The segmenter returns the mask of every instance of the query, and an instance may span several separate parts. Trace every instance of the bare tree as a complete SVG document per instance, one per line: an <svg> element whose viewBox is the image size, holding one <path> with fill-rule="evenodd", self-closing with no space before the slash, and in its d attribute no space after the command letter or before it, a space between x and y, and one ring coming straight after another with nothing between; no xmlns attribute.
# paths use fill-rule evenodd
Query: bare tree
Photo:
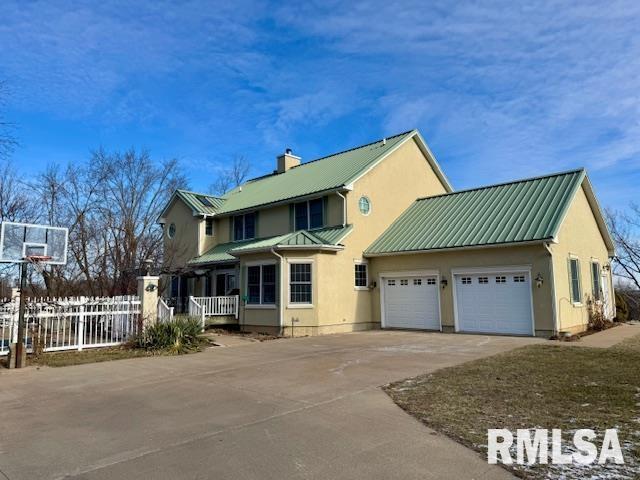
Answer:
<svg viewBox="0 0 640 480"><path fill-rule="evenodd" d="M625 280L627 283L633 285L635 289L640 290L640 241L638 237L638 232L640 232L640 207L636 204L631 204L628 212L621 212L607 211L608 222L610 230L616 245L616 260L614 263L614 272L618 278Z"/></svg>
<svg viewBox="0 0 640 480"><path fill-rule="evenodd" d="M229 166L221 171L215 181L209 188L214 195L221 195L238 186L245 182L251 170L251 165L247 158L241 155L236 155Z"/></svg>
<svg viewBox="0 0 640 480"><path fill-rule="evenodd" d="M153 161L146 152L139 153L134 150L110 153L101 148L84 164L69 166L64 172L57 166L48 167L33 185L44 223L69 227L68 265L64 266L49 266L42 275L48 295L113 295L130 293L135 290L135 278L140 271L142 263L147 259L160 263L162 254L162 231L157 222L158 215L174 189L187 185L175 160L158 163Z"/></svg>

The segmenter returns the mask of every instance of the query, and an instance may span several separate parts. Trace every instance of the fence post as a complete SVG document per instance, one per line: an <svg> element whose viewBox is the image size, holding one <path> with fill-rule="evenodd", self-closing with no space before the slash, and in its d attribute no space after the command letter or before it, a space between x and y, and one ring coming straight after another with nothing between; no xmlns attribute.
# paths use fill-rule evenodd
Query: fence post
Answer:
<svg viewBox="0 0 640 480"><path fill-rule="evenodd" d="M18 331L17 331L19 311L20 296L20 292L19 288L15 287L11 289L11 298L12 302L11 313L11 324L10 322L11 341L10 339L11 344L16 344L18 341Z"/></svg>
<svg viewBox="0 0 640 480"><path fill-rule="evenodd" d="M150 324L156 324L158 317L158 292L159 276L152 276L147 275L143 276L137 277L138 285L138 295L140 302L141 333L144 329L144 326Z"/></svg>
<svg viewBox="0 0 640 480"><path fill-rule="evenodd" d="M85 309L86 297L82 296L79 299L78 312L77 335L77 350L82 351L83 349L85 333Z"/></svg>

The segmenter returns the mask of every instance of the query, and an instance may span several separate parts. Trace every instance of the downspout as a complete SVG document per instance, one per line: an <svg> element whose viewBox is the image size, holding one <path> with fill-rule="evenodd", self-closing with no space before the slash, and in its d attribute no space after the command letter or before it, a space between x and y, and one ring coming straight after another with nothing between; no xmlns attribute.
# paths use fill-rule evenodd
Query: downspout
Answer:
<svg viewBox="0 0 640 480"><path fill-rule="evenodd" d="M279 323L279 336L282 336L284 332L283 329L284 307L284 257L276 252L275 248L271 248L271 253L275 256L279 258L280 265L279 274L279 303L278 307Z"/></svg>
<svg viewBox="0 0 640 480"><path fill-rule="evenodd" d="M335 191L337 195L342 198L343 202L343 206L342 225L343 229L347 224L347 202L346 198L343 194L338 191Z"/></svg>
<svg viewBox="0 0 640 480"><path fill-rule="evenodd" d="M550 280L550 284L552 295L552 309L554 330L553 334L556 336L559 336L559 330L556 294L555 285L555 280L553 264L553 254L551 250L548 242L542 243L549 254L549 264Z"/></svg>

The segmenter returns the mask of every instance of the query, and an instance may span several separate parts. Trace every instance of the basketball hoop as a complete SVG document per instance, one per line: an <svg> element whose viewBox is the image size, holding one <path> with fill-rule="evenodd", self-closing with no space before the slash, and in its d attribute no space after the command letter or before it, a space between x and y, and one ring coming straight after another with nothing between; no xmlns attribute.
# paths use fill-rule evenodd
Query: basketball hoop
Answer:
<svg viewBox="0 0 640 480"><path fill-rule="evenodd" d="M43 274L46 263L53 257L46 255L32 255L25 257L25 260L33 265L36 270L41 274Z"/></svg>

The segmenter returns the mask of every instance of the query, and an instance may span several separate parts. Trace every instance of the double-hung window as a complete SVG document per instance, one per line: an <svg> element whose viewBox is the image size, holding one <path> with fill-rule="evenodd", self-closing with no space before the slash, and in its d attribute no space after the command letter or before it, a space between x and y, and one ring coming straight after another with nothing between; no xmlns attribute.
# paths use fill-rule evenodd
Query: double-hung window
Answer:
<svg viewBox="0 0 640 480"><path fill-rule="evenodd" d="M592 289L593 295L594 300L602 300L601 289L601 273L600 266L598 262L591 262L592 285Z"/></svg>
<svg viewBox="0 0 640 480"><path fill-rule="evenodd" d="M233 222L233 237L234 241L250 239L255 238L256 232L256 212L234 216L232 220Z"/></svg>
<svg viewBox="0 0 640 480"><path fill-rule="evenodd" d="M214 220L211 218L207 218L205 221L205 235L208 236L213 236L214 230L214 224L213 226Z"/></svg>
<svg viewBox="0 0 640 480"><path fill-rule="evenodd" d="M294 204L294 212L295 230L302 230L320 228L324 226L324 202L323 198L315 199Z"/></svg>
<svg viewBox="0 0 640 480"><path fill-rule="evenodd" d="M581 303L581 294L580 273L580 269L579 260L576 258L569 258L569 267L570 287L571 299L572 303Z"/></svg>
<svg viewBox="0 0 640 480"><path fill-rule="evenodd" d="M355 267L355 288L368 288L368 280L367 263L356 263L354 269Z"/></svg>
<svg viewBox="0 0 640 480"><path fill-rule="evenodd" d="M290 304L312 304L312 263L290 263Z"/></svg>
<svg viewBox="0 0 640 480"><path fill-rule="evenodd" d="M265 264L263 265L252 265L247 267L247 304L256 305L274 305L276 297L276 264Z"/></svg>

